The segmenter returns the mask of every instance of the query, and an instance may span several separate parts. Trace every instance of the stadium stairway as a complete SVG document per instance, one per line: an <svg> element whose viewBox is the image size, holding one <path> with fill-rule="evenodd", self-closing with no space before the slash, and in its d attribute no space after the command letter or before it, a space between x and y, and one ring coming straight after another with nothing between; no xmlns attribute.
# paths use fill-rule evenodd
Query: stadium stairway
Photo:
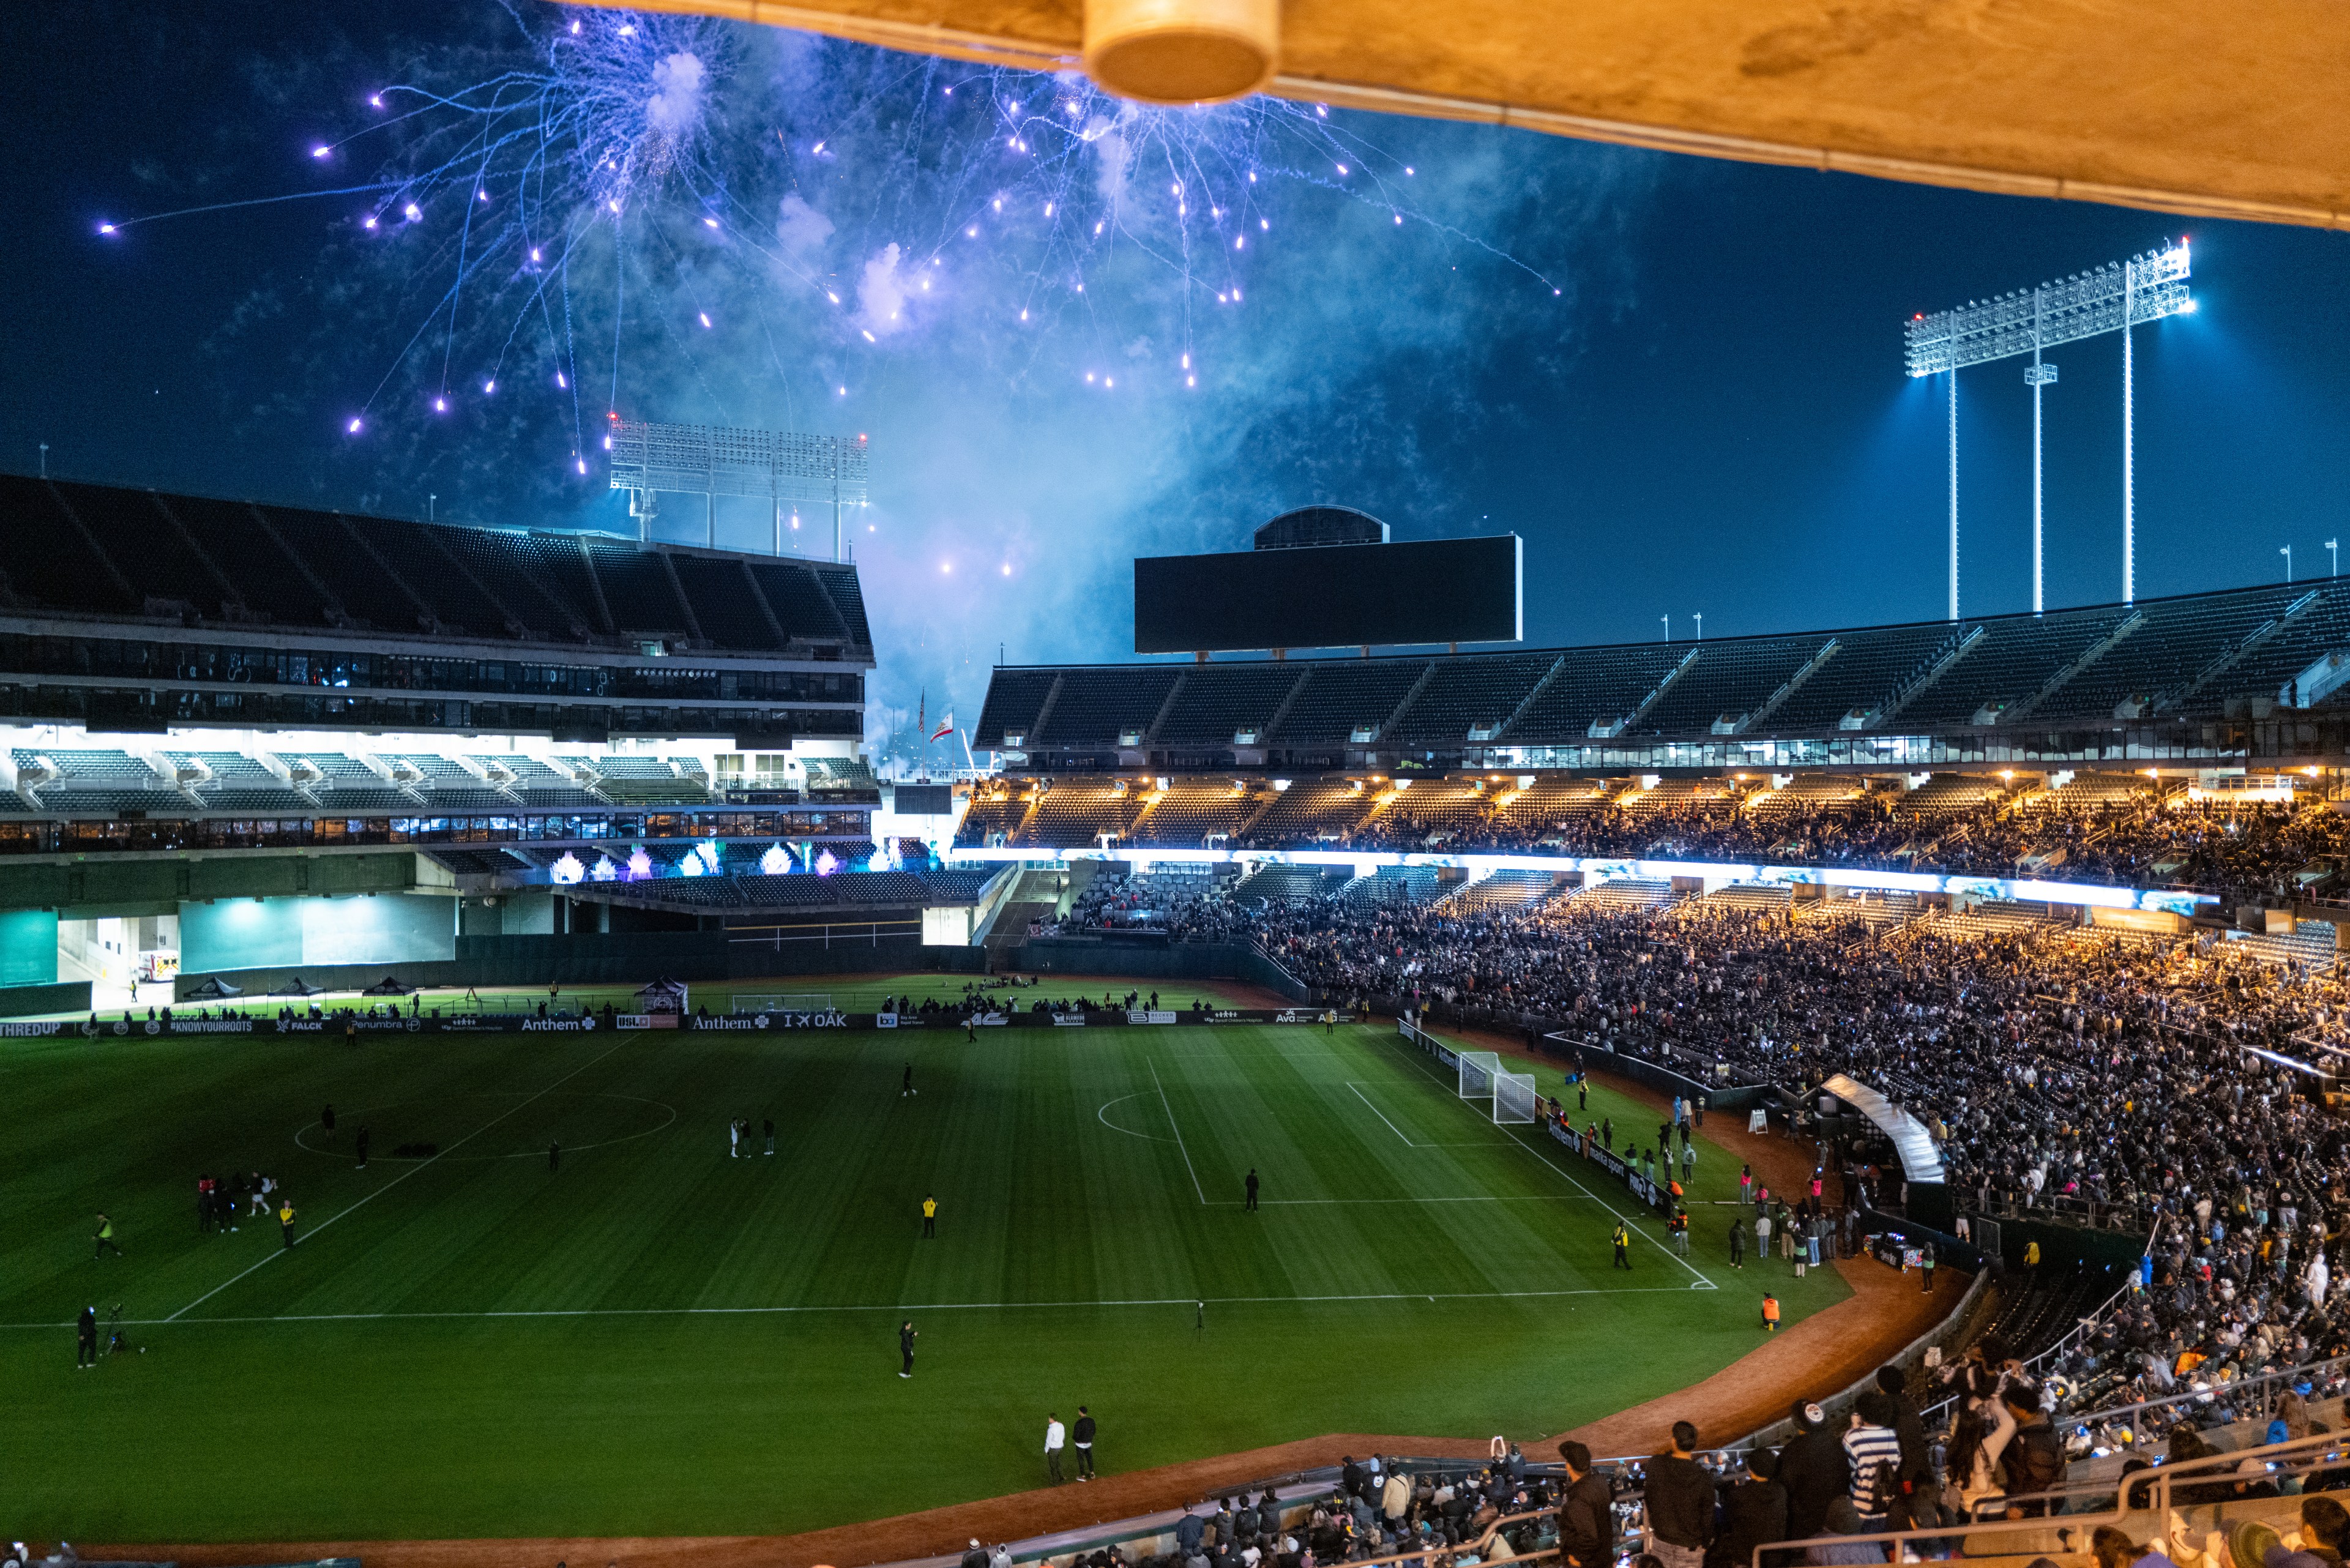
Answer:
<svg viewBox="0 0 2350 1568"><path fill-rule="evenodd" d="M988 971L994 972L999 963L1007 961L1012 951L1026 943L1031 923L1053 918L1064 906L1064 899L1077 889L1064 885L1074 875L1048 869L1028 869L1016 872L1017 880L998 904L993 915L972 934L972 944L986 949Z"/></svg>

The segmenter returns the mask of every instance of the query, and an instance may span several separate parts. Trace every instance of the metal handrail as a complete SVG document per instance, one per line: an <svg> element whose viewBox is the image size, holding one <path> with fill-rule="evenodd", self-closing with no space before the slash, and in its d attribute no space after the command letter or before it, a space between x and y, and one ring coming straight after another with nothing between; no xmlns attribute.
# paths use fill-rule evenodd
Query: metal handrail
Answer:
<svg viewBox="0 0 2350 1568"><path fill-rule="evenodd" d="M2079 1496L2113 1496L2114 1507L2097 1511L2064 1513L2045 1511L2036 1517L1984 1521L1960 1519L1946 1524L1904 1531L1823 1535L1756 1546L1749 1568L1766 1568L1764 1554L1808 1547L1814 1543L1907 1545L1989 1535L2015 1535L2054 1530L2077 1530L2118 1524L2134 1512L2151 1511L2158 1520L2169 1518L2176 1487L2234 1477L2246 1459L2260 1458L2263 1465L2293 1471L2350 1458L2350 1437L2324 1434L2241 1451L2148 1468L2104 1483L2077 1482L2044 1492L2016 1495L2001 1500L2002 1507L2064 1502ZM2139 1508L2130 1507L2132 1494L2152 1493ZM1969 1556L1998 1555L1994 1552L1970 1552Z"/></svg>
<svg viewBox="0 0 2350 1568"><path fill-rule="evenodd" d="M2138 1403L2061 1417L2064 1425L2085 1427L2109 1423L2176 1405L2242 1398L2254 1389L2267 1389L2277 1386L2289 1386L2303 1376L2327 1370L2340 1371L2350 1366L2350 1355L2259 1374ZM2273 1407L2264 1393L2261 1409L2272 1417Z"/></svg>
<svg viewBox="0 0 2350 1568"><path fill-rule="evenodd" d="M2102 1322L2116 1303L2130 1293L2132 1288L2126 1283L2054 1344L2037 1353L2024 1363L2025 1370L2036 1376L2061 1355L2067 1353ZM1920 1410L1920 1417L1929 1429L1941 1424L1944 1413L1959 1403L1962 1396L1955 1394Z"/></svg>

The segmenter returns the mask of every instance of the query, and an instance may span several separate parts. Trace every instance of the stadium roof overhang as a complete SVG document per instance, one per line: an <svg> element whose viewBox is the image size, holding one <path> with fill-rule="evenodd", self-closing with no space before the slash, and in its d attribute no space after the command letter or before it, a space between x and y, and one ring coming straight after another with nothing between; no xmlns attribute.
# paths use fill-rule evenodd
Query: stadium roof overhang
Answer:
<svg viewBox="0 0 2350 1568"><path fill-rule="evenodd" d="M1922 1123L1881 1094L1840 1073L1823 1081L1820 1091L1852 1106L1887 1136L1902 1163L1906 1180L1917 1183L1942 1183L1946 1178L1939 1148Z"/></svg>
<svg viewBox="0 0 2350 1568"><path fill-rule="evenodd" d="M1509 125L1581 139L2002 193L2085 200L2189 214L2343 228L2350 216L2350 34L2334 0L2241 0L2225 6L2005 5L1988 0L1867 0L1830 7L1811 0L1590 0L1569 6L1528 0L1284 0L1271 92L1282 97L1396 113ZM1084 34L1085 0L595 0L766 23L908 50L1039 70L1076 69Z"/></svg>

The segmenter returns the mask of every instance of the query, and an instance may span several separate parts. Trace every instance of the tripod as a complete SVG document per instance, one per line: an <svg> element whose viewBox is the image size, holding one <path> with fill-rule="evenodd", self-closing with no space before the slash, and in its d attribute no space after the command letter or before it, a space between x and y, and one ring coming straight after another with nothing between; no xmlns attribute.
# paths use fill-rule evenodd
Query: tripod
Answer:
<svg viewBox="0 0 2350 1568"><path fill-rule="evenodd" d="M106 1342L109 1355L126 1353L130 1348L121 1326L123 1305L119 1302L110 1308L108 1319Z"/></svg>

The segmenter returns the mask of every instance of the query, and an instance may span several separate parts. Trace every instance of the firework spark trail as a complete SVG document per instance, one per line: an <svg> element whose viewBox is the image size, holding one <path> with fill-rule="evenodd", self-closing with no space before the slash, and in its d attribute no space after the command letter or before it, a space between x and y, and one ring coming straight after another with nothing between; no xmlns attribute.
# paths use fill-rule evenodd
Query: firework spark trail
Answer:
<svg viewBox="0 0 2350 1568"><path fill-rule="evenodd" d="M583 296L612 318L609 406L628 389L629 312L650 318L666 352L698 366L695 337L721 329L720 296L831 322L827 389L846 398L855 360L947 310L1000 312L1004 326L1045 328L1071 317L1097 344L1100 389L1117 389L1105 317L1087 283L1145 286L1119 257L1130 252L1164 280L1152 290L1180 356L1174 376L1187 390L1201 385L1200 311L1243 308L1251 266L1284 233L1270 191L1305 188L1426 229L1508 264L1556 296L1558 288L1537 269L1423 212L1404 197L1421 171L1389 156L1324 107L1264 99L1203 109L1152 109L1103 95L1081 77L985 69L805 39L796 85L753 66L783 36L702 18L602 11L582 15L501 0L522 63L457 87L403 81L368 95L366 125L310 148L311 161L332 170L370 155L380 161L371 178L101 224L102 232L292 200L361 198L349 227L427 293L431 306L367 395L337 418L356 437L406 390L437 416L461 401L501 396L517 355L544 362L571 427L567 468L587 474L576 323ZM785 384L809 371L787 369L763 317L769 358Z"/></svg>

